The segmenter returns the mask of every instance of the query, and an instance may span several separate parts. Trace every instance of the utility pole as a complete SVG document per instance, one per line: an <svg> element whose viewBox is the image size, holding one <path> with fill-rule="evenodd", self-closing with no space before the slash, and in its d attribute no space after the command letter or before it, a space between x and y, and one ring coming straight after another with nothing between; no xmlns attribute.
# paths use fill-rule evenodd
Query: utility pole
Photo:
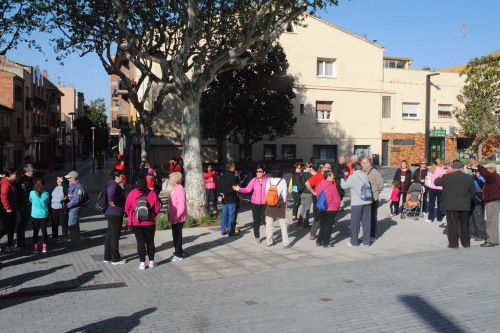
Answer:
<svg viewBox="0 0 500 333"><path fill-rule="evenodd" d="M426 75L426 105L425 128L425 158L430 162L432 161L431 157L429 153L430 133L430 117L431 89L431 77L433 76L440 75L440 73L432 73Z"/></svg>
<svg viewBox="0 0 500 333"><path fill-rule="evenodd" d="M72 123L71 134L72 142L73 160L73 170L76 171L76 166L75 151L75 147L74 130L74 116L78 114L75 112L70 112L69 114L72 118Z"/></svg>
<svg viewBox="0 0 500 333"><path fill-rule="evenodd" d="M92 155L93 164L93 173L95 173L94 163L95 159L94 141L94 137L95 127L91 127L92 131L92 150L93 156Z"/></svg>
<svg viewBox="0 0 500 333"><path fill-rule="evenodd" d="M457 26L462 26L462 33L456 34L454 35L457 36L461 36L464 38L465 48L465 66L467 63L467 27L468 25L466 21L462 21L462 23L461 24L457 24Z"/></svg>

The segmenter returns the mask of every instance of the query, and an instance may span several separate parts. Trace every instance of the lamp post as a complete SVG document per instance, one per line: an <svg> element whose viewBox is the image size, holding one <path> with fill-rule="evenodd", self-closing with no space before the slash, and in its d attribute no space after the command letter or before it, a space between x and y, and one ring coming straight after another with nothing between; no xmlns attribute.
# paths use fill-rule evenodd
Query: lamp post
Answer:
<svg viewBox="0 0 500 333"><path fill-rule="evenodd" d="M6 113L4 110L0 110L0 127L1 131L0 136L0 159L1 163L0 166L0 171L3 170L4 164L4 148L3 150L4 144L4 133L3 118L3 114Z"/></svg>
<svg viewBox="0 0 500 333"><path fill-rule="evenodd" d="M92 156L93 164L93 173L95 173L94 163L95 159L94 142L94 137L95 127L91 127L92 131L92 148L93 158Z"/></svg>
<svg viewBox="0 0 500 333"><path fill-rule="evenodd" d="M69 114L72 118L71 136L72 142L73 161L73 167L74 171L76 171L76 167L75 152L75 148L74 131L74 116L78 114L75 112L70 112Z"/></svg>
<svg viewBox="0 0 500 333"><path fill-rule="evenodd" d="M430 112L431 96L430 98L431 90L431 77L433 76L440 75L440 73L432 73L426 75L426 106L425 127L425 158L429 160L430 163L431 159L429 155L430 131Z"/></svg>

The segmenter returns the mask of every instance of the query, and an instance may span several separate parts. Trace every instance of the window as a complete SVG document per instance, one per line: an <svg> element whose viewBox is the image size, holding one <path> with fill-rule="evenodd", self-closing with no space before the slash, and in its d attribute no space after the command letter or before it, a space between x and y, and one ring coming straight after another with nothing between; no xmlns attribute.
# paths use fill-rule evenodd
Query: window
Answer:
<svg viewBox="0 0 500 333"><path fill-rule="evenodd" d="M245 159L245 145L240 144L240 161L244 161ZM252 149L250 148L249 156L249 160L252 160Z"/></svg>
<svg viewBox="0 0 500 333"><path fill-rule="evenodd" d="M295 28L292 22L289 22L287 25L287 26L285 30L285 32L291 33L295 33Z"/></svg>
<svg viewBox="0 0 500 333"><path fill-rule="evenodd" d="M402 115L403 119L418 119L419 117L419 104L417 103L403 103L403 110Z"/></svg>
<svg viewBox="0 0 500 333"><path fill-rule="evenodd" d="M317 101L316 106L317 121L330 121L331 119L332 102L318 102Z"/></svg>
<svg viewBox="0 0 500 333"><path fill-rule="evenodd" d="M25 116L25 128L28 129L30 128L30 118L29 116Z"/></svg>
<svg viewBox="0 0 500 333"><path fill-rule="evenodd" d="M17 133L20 134L22 133L22 118L17 118Z"/></svg>
<svg viewBox="0 0 500 333"><path fill-rule="evenodd" d="M276 145L264 145L264 160L275 160L276 158Z"/></svg>
<svg viewBox="0 0 500 333"><path fill-rule="evenodd" d="M305 112L305 108L304 104L300 104L300 114L304 114Z"/></svg>
<svg viewBox="0 0 500 333"><path fill-rule="evenodd" d="M14 94L15 96L15 100L18 101L22 101L22 93L23 95L22 87L15 85Z"/></svg>
<svg viewBox="0 0 500 333"><path fill-rule="evenodd" d="M296 145L282 145L282 155L283 155L282 159L285 160L295 160L296 158Z"/></svg>
<svg viewBox="0 0 500 333"><path fill-rule="evenodd" d="M315 158L317 162L323 162L328 161L335 162L337 159L337 146L335 145L313 145L313 158Z"/></svg>
<svg viewBox="0 0 500 333"><path fill-rule="evenodd" d="M438 108L438 117L452 117L451 109L451 105L439 105Z"/></svg>
<svg viewBox="0 0 500 333"><path fill-rule="evenodd" d="M398 60L384 60L384 67L387 68L391 68L408 69L409 67L409 63L408 61Z"/></svg>
<svg viewBox="0 0 500 333"><path fill-rule="evenodd" d="M317 76L320 77L336 77L336 71L335 60L322 60L318 59L317 64Z"/></svg>
<svg viewBox="0 0 500 333"><path fill-rule="evenodd" d="M382 118L391 118L391 96L382 96Z"/></svg>

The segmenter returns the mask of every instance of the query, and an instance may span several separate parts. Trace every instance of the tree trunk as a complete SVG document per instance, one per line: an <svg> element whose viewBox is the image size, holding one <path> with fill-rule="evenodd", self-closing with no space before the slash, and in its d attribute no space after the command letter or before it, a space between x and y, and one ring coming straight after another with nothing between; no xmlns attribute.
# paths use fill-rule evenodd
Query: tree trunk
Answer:
<svg viewBox="0 0 500 333"><path fill-rule="evenodd" d="M138 120L140 131L141 153L141 160L146 161L146 167L152 167L151 154L151 142L150 144L151 139L150 122L147 118L148 116L138 118Z"/></svg>
<svg viewBox="0 0 500 333"><path fill-rule="evenodd" d="M182 122L182 136L184 167L186 178L185 182L188 214L192 216L196 219L200 218L206 214L206 197L203 174L201 157L200 124L200 109L199 111L200 95L193 92L189 97L184 100L185 104L183 109Z"/></svg>

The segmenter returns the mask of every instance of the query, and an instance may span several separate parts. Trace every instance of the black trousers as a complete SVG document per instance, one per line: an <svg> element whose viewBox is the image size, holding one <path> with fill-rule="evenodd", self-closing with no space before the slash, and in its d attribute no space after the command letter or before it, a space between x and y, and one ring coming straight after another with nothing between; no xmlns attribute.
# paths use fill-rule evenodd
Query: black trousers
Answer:
<svg viewBox="0 0 500 333"><path fill-rule="evenodd" d="M401 203L401 208L406 202L407 196L407 192L400 192L399 195L400 200L397 203L396 209L396 213L394 214L398 214L399 210L399 203Z"/></svg>
<svg viewBox="0 0 500 333"><path fill-rule="evenodd" d="M458 242L460 237L460 241L463 247L470 247L470 234L469 223L470 211L454 211L446 210L446 217L448 228L448 234L449 246L452 248L458 248L459 246Z"/></svg>
<svg viewBox="0 0 500 333"><path fill-rule="evenodd" d="M145 225L143 226L133 226L134 233L136 238L137 246L137 251L139 256L140 262L145 262L145 258L146 252L150 261L154 261L155 251L155 246L154 241L155 231L156 225Z"/></svg>
<svg viewBox="0 0 500 333"><path fill-rule="evenodd" d="M376 238L377 236L376 230L377 226L377 216L379 204L379 200L375 200L377 201L372 201L371 208L371 220L370 237Z"/></svg>
<svg viewBox="0 0 500 333"><path fill-rule="evenodd" d="M33 218L32 216L31 223L32 221L33 231L33 245L37 245L38 243L38 239L40 229L42 231L42 235L41 240L43 244L47 244L47 231L48 217L44 218Z"/></svg>
<svg viewBox="0 0 500 333"><path fill-rule="evenodd" d="M119 244L120 232L122 227L123 221L123 216L105 215L108 223L107 233L104 246L104 260L109 261L117 262L121 260L119 249Z"/></svg>
<svg viewBox="0 0 500 333"><path fill-rule="evenodd" d="M477 205L473 204L471 210L470 219L470 231L473 236L481 238L486 239L485 223L484 218L484 208L481 204Z"/></svg>
<svg viewBox="0 0 500 333"><path fill-rule="evenodd" d="M58 231L60 225L62 229L62 233L63 237L67 238L68 236L68 217L64 209L52 209L51 212L52 234L53 239L58 237Z"/></svg>
<svg viewBox="0 0 500 333"><path fill-rule="evenodd" d="M301 201L301 194L300 194L297 192L292 192L293 202L294 200L293 207L293 217L297 218L298 211Z"/></svg>
<svg viewBox="0 0 500 333"><path fill-rule="evenodd" d="M184 222L180 223L176 223L171 225L172 229L172 233L175 252L174 251L174 255L178 257L182 257L184 253L182 246L182 230L184 223Z"/></svg>
<svg viewBox="0 0 500 333"><path fill-rule="evenodd" d="M391 201L390 206L390 210L392 215L393 214L397 215L398 213L399 201Z"/></svg>
<svg viewBox="0 0 500 333"><path fill-rule="evenodd" d="M321 221L320 213L317 207L317 196L315 195L312 196L313 200L313 214L314 220L311 229L310 235L316 236L318 228L320 227L320 219Z"/></svg>
<svg viewBox="0 0 500 333"><path fill-rule="evenodd" d="M2 226L0 229L0 241L6 234L8 239L7 244L9 247L14 245L14 234L16 222L16 213L17 212L13 211L9 213L4 210L2 214L2 217L1 222Z"/></svg>
<svg viewBox="0 0 500 333"><path fill-rule="evenodd" d="M341 200L342 201L345 195L345 189L344 191L341 187L341 180L338 181L338 183L336 179L336 187Z"/></svg>
<svg viewBox="0 0 500 333"><path fill-rule="evenodd" d="M210 198L212 198L213 211L217 211L217 190L215 189L206 189L206 202L207 208L209 211L209 206Z"/></svg>
<svg viewBox="0 0 500 333"><path fill-rule="evenodd" d="M256 238L260 238L260 228L261 224L265 224L265 218L266 204L261 205L252 203L251 205L253 218L253 223L254 237Z"/></svg>
<svg viewBox="0 0 500 333"><path fill-rule="evenodd" d="M332 229L334 224L337 211L323 211L321 212L320 213L320 229L319 234L317 238L317 243L324 246L330 244L330 240L332 232Z"/></svg>
<svg viewBox="0 0 500 333"><path fill-rule="evenodd" d="M16 235L17 239L17 246L19 247L25 244L25 234L26 228L28 224L31 219L31 206L27 206L23 205L25 206L19 207L19 219L17 227Z"/></svg>

